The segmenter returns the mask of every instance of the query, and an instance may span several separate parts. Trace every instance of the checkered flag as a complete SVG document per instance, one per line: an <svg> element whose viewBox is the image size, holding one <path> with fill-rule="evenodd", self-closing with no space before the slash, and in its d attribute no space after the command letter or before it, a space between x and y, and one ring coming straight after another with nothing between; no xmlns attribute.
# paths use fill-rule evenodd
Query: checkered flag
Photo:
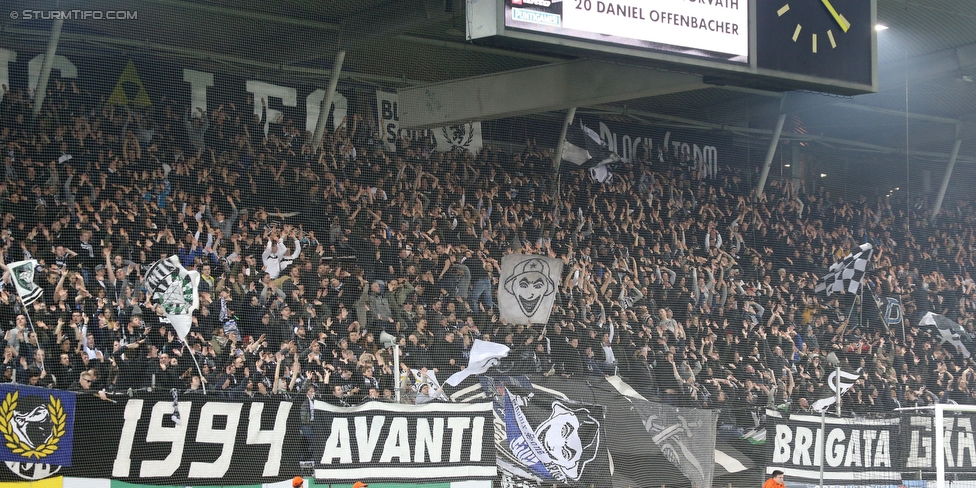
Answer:
<svg viewBox="0 0 976 488"><path fill-rule="evenodd" d="M828 296L836 292L846 291L853 294L857 293L861 284L867 265L873 255L873 246L869 243L860 245L858 251L850 254L841 261L833 264L821 283L816 286L815 291L820 292L825 290Z"/></svg>

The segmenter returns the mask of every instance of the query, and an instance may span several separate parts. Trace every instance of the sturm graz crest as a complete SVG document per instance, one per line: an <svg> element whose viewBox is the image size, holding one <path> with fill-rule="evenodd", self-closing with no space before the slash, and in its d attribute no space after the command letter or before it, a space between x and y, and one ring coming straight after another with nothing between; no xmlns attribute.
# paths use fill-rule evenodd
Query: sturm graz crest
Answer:
<svg viewBox="0 0 976 488"><path fill-rule="evenodd" d="M147 272L146 285L153 303L161 306L167 315L183 315L188 314L192 311L195 294L194 285L191 275L182 266L175 255L159 261Z"/></svg>
<svg viewBox="0 0 976 488"><path fill-rule="evenodd" d="M39 263L33 259L30 259L14 263L11 263L7 266L11 274L12 282L15 286L16 290L24 305L30 305L35 301L43 294L43 290L34 283L35 266Z"/></svg>
<svg viewBox="0 0 976 488"><path fill-rule="evenodd" d="M153 305L161 308L165 317L184 341L192 326L192 313L199 305L198 297L199 275L198 271L187 271L179 261L179 257L174 255L157 261L147 272L145 283L148 294Z"/></svg>
<svg viewBox="0 0 976 488"><path fill-rule="evenodd" d="M451 144L452 149L457 149L468 150L474 138L475 132L474 122L468 122L470 123L442 127L442 134L446 141Z"/></svg>
<svg viewBox="0 0 976 488"><path fill-rule="evenodd" d="M182 276L178 269L169 274L164 278L163 287L154 291L152 298L153 302L161 304L166 314L181 315L189 313L193 298L193 286L188 276Z"/></svg>
<svg viewBox="0 0 976 488"><path fill-rule="evenodd" d="M13 453L27 459L33 458L39 460L52 454L58 449L58 445L66 430L66 414L60 399L49 395L46 404L43 397L21 396L16 391L7 394L0 404L0 432L4 440L4 446Z"/></svg>

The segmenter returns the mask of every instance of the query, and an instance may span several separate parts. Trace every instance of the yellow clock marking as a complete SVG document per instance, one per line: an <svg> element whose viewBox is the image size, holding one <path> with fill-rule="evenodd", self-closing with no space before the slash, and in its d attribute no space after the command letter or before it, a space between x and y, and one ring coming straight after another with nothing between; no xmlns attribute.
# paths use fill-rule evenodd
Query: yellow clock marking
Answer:
<svg viewBox="0 0 976 488"><path fill-rule="evenodd" d="M795 31L792 37L793 42L796 42L798 38L802 28L799 22L796 26L796 27Z"/></svg>
<svg viewBox="0 0 976 488"><path fill-rule="evenodd" d="M783 15L790 10L790 8L789 3L785 4L779 9L777 11L778 16L782 16Z"/></svg>
<svg viewBox="0 0 976 488"><path fill-rule="evenodd" d="M832 16L842 29L845 33L849 30L850 24L845 17L837 12L831 4L829 0L821 0L822 2L827 8Z"/></svg>
<svg viewBox="0 0 976 488"><path fill-rule="evenodd" d="M836 48L837 46L835 39L831 30L827 30L827 35L828 37L832 48Z"/></svg>
<svg viewBox="0 0 976 488"><path fill-rule="evenodd" d="M815 55L817 52L817 34L813 32L812 37L812 51Z"/></svg>

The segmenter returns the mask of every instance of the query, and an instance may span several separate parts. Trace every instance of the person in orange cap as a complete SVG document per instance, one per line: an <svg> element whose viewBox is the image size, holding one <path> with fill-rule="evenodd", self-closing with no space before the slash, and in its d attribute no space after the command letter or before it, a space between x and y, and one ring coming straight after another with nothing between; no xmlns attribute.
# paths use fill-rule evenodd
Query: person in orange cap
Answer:
<svg viewBox="0 0 976 488"><path fill-rule="evenodd" d="M369 485L367 483L360 481L358 481L353 484L352 488L367 488Z"/></svg>
<svg viewBox="0 0 976 488"><path fill-rule="evenodd" d="M292 480L291 486L294 488L299 488L303 486L304 482L303 478L300 476L295 476Z"/></svg>

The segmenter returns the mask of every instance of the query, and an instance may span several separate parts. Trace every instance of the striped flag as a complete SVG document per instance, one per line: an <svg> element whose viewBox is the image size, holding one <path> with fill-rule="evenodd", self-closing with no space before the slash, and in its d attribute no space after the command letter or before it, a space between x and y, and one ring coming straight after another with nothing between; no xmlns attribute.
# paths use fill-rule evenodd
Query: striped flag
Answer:
<svg viewBox="0 0 976 488"><path fill-rule="evenodd" d="M836 292L846 291L853 294L858 293L867 265L873 255L873 246L869 243L860 245L857 251L850 254L841 261L831 265L827 274L815 288L816 292L826 291L828 296Z"/></svg>
<svg viewBox="0 0 976 488"><path fill-rule="evenodd" d="M199 307L199 300L198 289L200 278L199 272L193 271L187 271L180 262L178 256L174 255L160 260L153 264L147 273L145 283L151 302L155 306L162 306L164 313L179 335L184 342L192 324L192 312Z"/></svg>
<svg viewBox="0 0 976 488"><path fill-rule="evenodd" d="M815 395L817 399L811 404L812 409L817 412L822 412L836 403L838 383L840 388L840 394L842 395L848 391L855 383L860 376L860 369L853 372L848 370L841 369L831 372L826 383L819 389ZM838 382L838 372L841 377Z"/></svg>
<svg viewBox="0 0 976 488"><path fill-rule="evenodd" d="M43 295L43 289L34 283L34 277L35 269L38 264L36 260L30 259L11 263L8 267L11 276L11 280L15 286L17 292L25 306L30 305Z"/></svg>

